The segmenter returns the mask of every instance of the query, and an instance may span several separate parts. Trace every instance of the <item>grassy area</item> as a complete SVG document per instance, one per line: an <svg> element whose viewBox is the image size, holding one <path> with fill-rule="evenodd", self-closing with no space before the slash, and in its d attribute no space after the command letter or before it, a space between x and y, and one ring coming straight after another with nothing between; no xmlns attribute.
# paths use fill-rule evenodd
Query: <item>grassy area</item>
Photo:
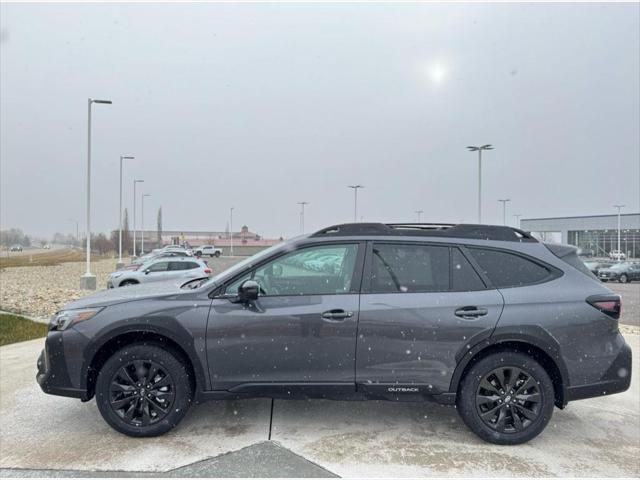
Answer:
<svg viewBox="0 0 640 480"><path fill-rule="evenodd" d="M46 336L48 328L46 324L34 322L19 316L8 314L0 314L0 346L6 345L10 344L38 338Z"/></svg>
<svg viewBox="0 0 640 480"><path fill-rule="evenodd" d="M0 257L0 268L27 266L49 266L56 265L67 262L80 262L86 259L85 251L78 249L63 249L59 250L54 250L47 252L32 254L23 254L12 256ZM98 255L92 255L92 260L98 260L107 257Z"/></svg>

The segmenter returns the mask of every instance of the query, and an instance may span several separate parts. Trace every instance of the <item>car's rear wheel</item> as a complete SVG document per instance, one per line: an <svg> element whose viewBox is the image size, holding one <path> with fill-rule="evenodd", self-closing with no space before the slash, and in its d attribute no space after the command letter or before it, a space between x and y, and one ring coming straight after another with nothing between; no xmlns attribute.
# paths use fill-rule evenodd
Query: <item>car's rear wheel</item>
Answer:
<svg viewBox="0 0 640 480"><path fill-rule="evenodd" d="M183 360L171 351L155 345L133 344L122 349L111 356L100 371L96 384L96 399L99 410L106 422L116 430L129 436L144 437L161 435L172 429L183 418L191 404L193 394L189 378L189 371Z"/></svg>
<svg viewBox="0 0 640 480"><path fill-rule="evenodd" d="M548 374L540 364L527 355L516 352L499 352L485 357L472 366L462 380L457 397L457 409L463 420L471 430L484 440L495 444L512 445L523 443L532 439L542 432L551 418L554 406L554 393L553 384Z"/></svg>
<svg viewBox="0 0 640 480"><path fill-rule="evenodd" d="M620 274L619 281L621 283L628 283L629 281L628 276L626 274L622 274L621 276Z"/></svg>

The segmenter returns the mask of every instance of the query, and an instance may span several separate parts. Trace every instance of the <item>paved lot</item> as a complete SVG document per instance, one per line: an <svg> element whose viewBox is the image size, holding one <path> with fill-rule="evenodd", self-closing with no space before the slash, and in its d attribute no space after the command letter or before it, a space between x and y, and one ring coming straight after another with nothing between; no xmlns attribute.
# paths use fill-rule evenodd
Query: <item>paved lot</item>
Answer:
<svg viewBox="0 0 640 480"><path fill-rule="evenodd" d="M164 476L404 476L640 476L640 384L639 380L640 336L627 335L634 352L634 376L630 390L622 394L572 403L563 411L556 410L550 425L542 435L528 444L515 447L501 447L483 443L466 429L453 408L427 403L298 401L275 401L271 420L271 401L267 399L204 403L193 408L179 427L163 437L148 439L128 438L113 431L102 420L93 401L84 404L76 400L44 395L35 382L35 361L44 341L38 340L0 347L0 475L42 476L52 474L81 476L97 470L108 476L160 474ZM41 469L65 470L50 473Z"/></svg>
<svg viewBox="0 0 640 480"><path fill-rule="evenodd" d="M605 285L616 293L621 295L623 303L623 314L621 319L621 323L628 325L640 326L640 282L634 282L625 284L621 284L616 282L617 283L606 283Z"/></svg>

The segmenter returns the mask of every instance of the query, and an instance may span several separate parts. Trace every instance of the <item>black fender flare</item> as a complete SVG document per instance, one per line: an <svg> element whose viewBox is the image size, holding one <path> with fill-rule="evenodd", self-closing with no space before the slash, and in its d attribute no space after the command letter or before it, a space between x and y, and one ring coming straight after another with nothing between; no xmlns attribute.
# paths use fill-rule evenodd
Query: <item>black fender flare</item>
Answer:
<svg viewBox="0 0 640 480"><path fill-rule="evenodd" d="M456 393L461 380L466 368L473 359L484 350L504 343L515 342L535 347L546 354L556 366L559 373L562 390L560 395L562 407L566 404L567 394L567 389L569 385L569 373L562 356L559 344L548 331L538 325L514 326L497 327L492 333L483 332L477 336L471 348L464 347L456 353L457 366L451 379L449 391Z"/></svg>
<svg viewBox="0 0 640 480"><path fill-rule="evenodd" d="M209 389L208 385L209 383L201 361L196 352L192 342L192 337L179 323L175 321L171 323L171 329L166 326L149 323L134 323L115 327L106 332L104 332L88 343L84 350L83 371L87 373L81 377L81 388L86 391L88 386L89 369L98 353L107 343L120 336L130 334L148 334L162 336L179 346L182 351L186 354L193 368L196 382L196 392Z"/></svg>

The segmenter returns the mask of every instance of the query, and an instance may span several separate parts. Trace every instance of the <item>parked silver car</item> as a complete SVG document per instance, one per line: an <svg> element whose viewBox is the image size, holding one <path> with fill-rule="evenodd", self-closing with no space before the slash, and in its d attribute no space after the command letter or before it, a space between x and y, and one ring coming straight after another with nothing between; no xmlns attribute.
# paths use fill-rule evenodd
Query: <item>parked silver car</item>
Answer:
<svg viewBox="0 0 640 480"><path fill-rule="evenodd" d="M175 257L191 257L191 254L184 250L168 250L166 251L160 251L156 253L149 253L131 261L131 265L138 265L145 264L160 258Z"/></svg>
<svg viewBox="0 0 640 480"><path fill-rule="evenodd" d="M190 257L161 257L143 264L135 269L119 270L110 274L107 281L107 288L111 288L152 282L172 280L185 280L208 277L213 271L204 261Z"/></svg>

